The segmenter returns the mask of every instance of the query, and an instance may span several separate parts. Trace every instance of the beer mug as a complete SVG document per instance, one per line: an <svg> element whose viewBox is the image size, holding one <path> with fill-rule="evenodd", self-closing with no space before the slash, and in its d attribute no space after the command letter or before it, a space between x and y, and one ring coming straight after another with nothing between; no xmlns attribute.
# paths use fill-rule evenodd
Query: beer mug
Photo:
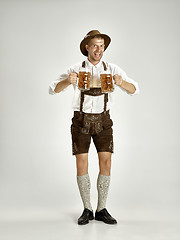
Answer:
<svg viewBox="0 0 180 240"><path fill-rule="evenodd" d="M89 70L85 68L81 68L79 69L78 80L78 88L83 91L89 90L90 88L90 81L91 75L89 71L87 71Z"/></svg>
<svg viewBox="0 0 180 240"><path fill-rule="evenodd" d="M112 75L106 71L104 71L104 72L100 74L101 86L102 92L105 93L109 93L114 91L113 81L112 79Z"/></svg>

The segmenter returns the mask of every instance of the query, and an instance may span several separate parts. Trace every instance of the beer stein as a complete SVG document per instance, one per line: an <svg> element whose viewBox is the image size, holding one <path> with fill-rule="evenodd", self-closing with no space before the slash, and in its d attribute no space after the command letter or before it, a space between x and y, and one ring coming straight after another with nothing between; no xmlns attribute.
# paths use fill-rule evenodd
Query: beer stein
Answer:
<svg viewBox="0 0 180 240"><path fill-rule="evenodd" d="M90 81L91 75L89 71L87 70L89 69L84 68L80 68L79 70L78 79L79 77L78 82L78 88L83 91L90 90Z"/></svg>
<svg viewBox="0 0 180 240"><path fill-rule="evenodd" d="M101 88L103 93L110 93L114 91L113 81L112 79L112 75L106 71L105 71L101 73L100 76L101 84Z"/></svg>

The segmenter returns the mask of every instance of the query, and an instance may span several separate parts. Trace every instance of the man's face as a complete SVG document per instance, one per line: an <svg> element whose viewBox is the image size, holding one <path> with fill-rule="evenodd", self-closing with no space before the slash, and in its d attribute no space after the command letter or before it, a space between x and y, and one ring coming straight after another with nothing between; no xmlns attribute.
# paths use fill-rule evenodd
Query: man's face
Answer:
<svg viewBox="0 0 180 240"><path fill-rule="evenodd" d="M94 38L93 39L92 38L88 44L87 46L86 44L86 49L88 52L88 58L92 63L97 64L99 62L103 55L105 45L104 44L104 39L100 38Z"/></svg>

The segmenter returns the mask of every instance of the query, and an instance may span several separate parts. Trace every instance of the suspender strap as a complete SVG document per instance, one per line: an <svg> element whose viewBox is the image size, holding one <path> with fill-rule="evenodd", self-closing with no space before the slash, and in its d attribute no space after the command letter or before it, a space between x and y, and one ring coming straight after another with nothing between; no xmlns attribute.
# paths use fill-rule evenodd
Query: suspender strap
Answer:
<svg viewBox="0 0 180 240"><path fill-rule="evenodd" d="M105 93L104 96L104 112L106 112L108 99L108 93Z"/></svg>
<svg viewBox="0 0 180 240"><path fill-rule="evenodd" d="M103 62L105 61L102 61L104 69L105 72L107 69L107 67L105 63Z"/></svg>
<svg viewBox="0 0 180 240"><path fill-rule="evenodd" d="M82 67L85 68L85 61L82 62Z"/></svg>
<svg viewBox="0 0 180 240"><path fill-rule="evenodd" d="M81 91L80 105L80 111L82 114L83 107L84 97L84 93L85 92ZM82 67L85 68L85 61L82 62Z"/></svg>
<svg viewBox="0 0 180 240"><path fill-rule="evenodd" d="M81 92L80 105L80 112L82 113L83 108L84 96L84 92L82 90Z"/></svg>

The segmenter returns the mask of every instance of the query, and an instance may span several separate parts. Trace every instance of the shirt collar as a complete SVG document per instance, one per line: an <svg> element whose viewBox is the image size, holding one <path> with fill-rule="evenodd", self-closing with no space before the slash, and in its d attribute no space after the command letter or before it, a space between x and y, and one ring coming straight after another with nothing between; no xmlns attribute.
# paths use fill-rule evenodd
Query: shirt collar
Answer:
<svg viewBox="0 0 180 240"><path fill-rule="evenodd" d="M88 60L88 57L85 62L86 62L86 66L91 67L93 67L98 68L102 66L102 60L100 60L100 62L98 64L94 65Z"/></svg>

